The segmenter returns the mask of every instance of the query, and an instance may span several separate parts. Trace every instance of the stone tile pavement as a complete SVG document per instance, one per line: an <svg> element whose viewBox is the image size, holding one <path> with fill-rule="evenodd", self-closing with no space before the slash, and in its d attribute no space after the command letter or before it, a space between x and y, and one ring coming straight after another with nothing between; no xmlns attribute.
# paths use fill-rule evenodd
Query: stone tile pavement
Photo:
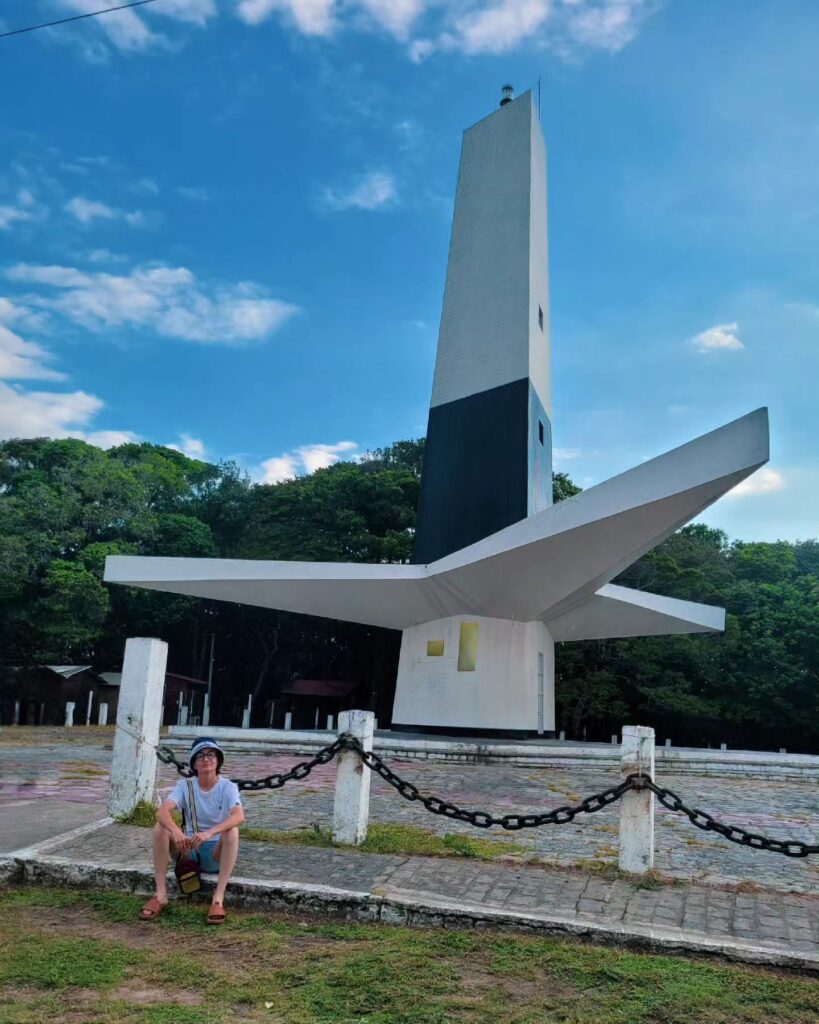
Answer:
<svg viewBox="0 0 819 1024"><path fill-rule="evenodd" d="M487 809L497 814L545 810L576 801L617 781L611 773L495 764L446 763L390 760L392 767L426 792L440 796L469 809ZM9 802L48 799L96 805L104 812L113 730L87 730L75 727L68 743L58 730L47 733L48 741L21 745L7 742L12 730L0 731L0 809ZM665 876L720 884L750 882L766 888L809 893L819 893L819 858L792 859L776 854L739 847L717 836L695 829L686 818L656 805L656 869ZM726 822L769 835L819 843L819 788L814 781L658 775L658 781L679 793L690 804L710 811ZM617 864L618 810L616 805L589 816L581 816L570 824L505 833L497 829L477 834L519 847L557 866L583 865L584 860ZM335 769L332 764L317 768L306 780L290 783L281 790L244 794L248 825L287 830L316 824L330 828ZM477 833L468 825L431 815L416 803L408 803L377 776L372 779L370 814L372 822L401 822L443 833ZM225 770L233 777L255 778L287 769L300 759L297 755L230 754ZM177 777L172 768L160 766L159 791L166 794Z"/></svg>
<svg viewBox="0 0 819 1024"><path fill-rule="evenodd" d="M732 958L819 971L819 896L758 891L730 891L696 883L645 887L624 878L604 878L585 872L467 860L382 855L244 841L228 900L253 905L334 913L358 919L465 927L509 927L549 933L578 934L595 940L662 950L715 953ZM150 891L149 830L104 821L1 864L0 877L85 885L103 885Z"/></svg>

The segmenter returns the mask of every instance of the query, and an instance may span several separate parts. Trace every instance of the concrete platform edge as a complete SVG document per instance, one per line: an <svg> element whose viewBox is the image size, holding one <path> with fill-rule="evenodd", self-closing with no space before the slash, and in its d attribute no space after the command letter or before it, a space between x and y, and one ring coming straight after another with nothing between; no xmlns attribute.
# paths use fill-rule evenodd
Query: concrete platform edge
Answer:
<svg viewBox="0 0 819 1024"><path fill-rule="evenodd" d="M656 953L713 956L740 963L779 967L819 973L819 956L701 935L669 929L609 926L554 914L515 912L443 899L431 900L418 893L405 891L361 892L314 884L237 877L230 883L229 902L247 909L264 909L328 915L358 922L376 922L413 927L469 928L506 930L534 935L572 936L600 944L621 946ZM78 863L62 857L20 857L0 859L0 883L52 885L110 889L148 895L153 889L152 874L146 870L117 868L94 863Z"/></svg>

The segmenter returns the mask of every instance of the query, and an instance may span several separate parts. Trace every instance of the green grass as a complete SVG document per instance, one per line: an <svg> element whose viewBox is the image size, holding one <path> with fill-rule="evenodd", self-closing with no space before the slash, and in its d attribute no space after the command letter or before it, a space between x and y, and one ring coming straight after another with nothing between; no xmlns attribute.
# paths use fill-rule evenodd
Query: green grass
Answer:
<svg viewBox="0 0 819 1024"><path fill-rule="evenodd" d="M528 852L526 848L509 840L478 838L460 834L439 835L431 831L414 826L398 824L370 824L365 842L357 847L343 847L343 849L366 853L433 856L438 857L462 857L487 860L513 855L523 855ZM247 840L273 843L283 845L302 845L328 848L335 846L330 832L315 825L309 828L290 831L279 831L248 827L241 828L241 836Z"/></svg>
<svg viewBox="0 0 819 1024"><path fill-rule="evenodd" d="M149 828L153 828L156 823L156 816L157 806L148 801L140 801L129 815L118 818L117 820L124 824L133 825ZM182 814L178 811L172 811L171 816L176 823L181 826L182 822Z"/></svg>
<svg viewBox="0 0 819 1024"><path fill-rule="evenodd" d="M289 1024L766 1024L802 1024L819 1019L819 978L720 963L594 947L577 942L486 932L413 929L233 910L220 930L204 925L204 903L175 902L155 924L136 920L140 897L112 892L17 887L0 891L0 906L7 926L0 937L0 1022L17 1024L66 1019L92 1024L237 1024L262 1021Z"/></svg>

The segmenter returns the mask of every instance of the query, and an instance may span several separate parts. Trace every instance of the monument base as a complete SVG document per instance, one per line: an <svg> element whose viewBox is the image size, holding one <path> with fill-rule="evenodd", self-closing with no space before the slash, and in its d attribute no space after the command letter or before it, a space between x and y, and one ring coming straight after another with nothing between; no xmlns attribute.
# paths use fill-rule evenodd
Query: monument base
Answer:
<svg viewBox="0 0 819 1024"><path fill-rule="evenodd" d="M460 615L423 623L403 631L393 714L393 731L504 738L554 737L555 723L554 692L554 640L541 621L521 622L476 616Z"/></svg>
<svg viewBox="0 0 819 1024"><path fill-rule="evenodd" d="M393 722L389 728L393 732L423 736L428 735L452 737L497 739L520 740L539 739L556 739L556 730L549 730L542 733L530 730L511 730L456 727L397 724Z"/></svg>

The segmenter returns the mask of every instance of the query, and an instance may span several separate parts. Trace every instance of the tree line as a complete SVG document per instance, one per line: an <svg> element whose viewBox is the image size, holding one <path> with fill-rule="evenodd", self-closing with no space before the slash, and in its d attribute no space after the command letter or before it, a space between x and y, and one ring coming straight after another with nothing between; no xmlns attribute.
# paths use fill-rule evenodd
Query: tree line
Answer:
<svg viewBox="0 0 819 1024"><path fill-rule="evenodd" d="M423 455L423 440L400 441L355 463L343 463L277 484L254 484L234 463L211 464L161 446L130 443L105 451L75 439L30 439L0 442L0 665L91 664L99 671L119 669L126 636L159 636L169 642L169 669L199 679L207 676L211 637L215 644L213 721L235 723L249 693L263 725L266 705L295 679L346 679L358 684L356 700L375 709L381 723L389 722L401 635L392 630L103 584L104 558L110 554L380 562L410 561ZM558 727L574 738L604 739L627 721L652 725L676 744L711 744L810 751L819 750L819 542L733 543L719 530L695 524L680 531L629 568L616 582L663 595L725 606L728 612L725 634L559 643L555 654ZM563 501L579 491L565 474L554 474L554 499Z"/></svg>

